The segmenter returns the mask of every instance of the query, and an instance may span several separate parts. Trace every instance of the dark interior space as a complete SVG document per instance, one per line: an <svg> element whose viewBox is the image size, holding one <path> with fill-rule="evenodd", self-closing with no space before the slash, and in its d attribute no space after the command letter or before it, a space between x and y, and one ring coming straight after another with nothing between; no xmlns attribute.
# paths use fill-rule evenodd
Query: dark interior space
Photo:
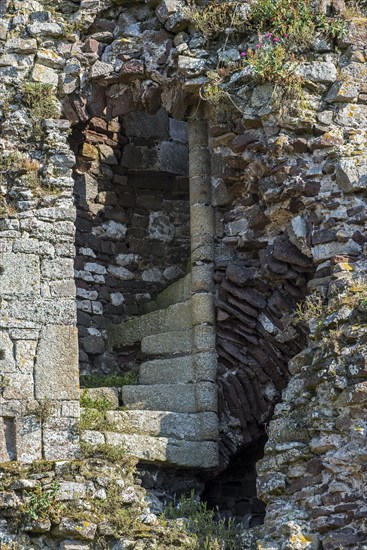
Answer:
<svg viewBox="0 0 367 550"><path fill-rule="evenodd" d="M264 447L267 439L265 435L263 438L245 448L234 456L231 459L227 468L216 476L206 481L204 491L202 495L203 500L207 502L208 507L218 510L220 516L228 519L232 518L236 521L243 523L246 527L253 527L257 525L262 524L265 516L265 506L263 502L256 497L256 462L262 458L264 453Z"/></svg>

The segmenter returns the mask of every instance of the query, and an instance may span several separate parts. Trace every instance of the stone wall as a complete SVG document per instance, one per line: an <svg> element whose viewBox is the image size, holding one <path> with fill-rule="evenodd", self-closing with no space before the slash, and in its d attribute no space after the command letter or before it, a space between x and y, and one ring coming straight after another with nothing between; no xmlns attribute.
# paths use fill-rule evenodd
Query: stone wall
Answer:
<svg viewBox="0 0 367 550"><path fill-rule="evenodd" d="M164 539L164 530L160 525L157 530L158 519L156 514L162 511L163 505L153 492L148 493L140 487L139 481L134 474L134 463L121 457L119 465L102 458L86 459L82 462L55 462L39 461L30 466L14 464L1 467L0 502L1 519L0 524L0 540L2 548L49 550L90 550L94 548L103 548L106 542L116 549L123 546L132 548L131 527L133 523L145 531L151 543L160 544ZM43 498L43 511L29 498L35 494L39 499ZM22 524L21 533L18 525Z"/></svg>
<svg viewBox="0 0 367 550"><path fill-rule="evenodd" d="M2 459L29 461L43 457L50 459L58 457L71 458L77 449L78 433L74 431L79 415L79 394L75 291L73 275L75 210L72 199L72 178L60 178L56 194L46 191L39 203L26 193L21 180L4 182L18 196L17 203L19 213L2 220L0 237L1 257L0 283L1 287L1 396L0 401L2 424L0 446ZM68 129L68 123L49 120L44 144L52 143L53 135L60 141L57 149L50 146L45 164L50 172L59 168L53 163L63 156L61 144ZM15 146L14 141L2 139L7 152ZM42 420L42 409L49 407L50 418Z"/></svg>
<svg viewBox="0 0 367 550"><path fill-rule="evenodd" d="M30 21L25 14L16 18L8 12L1 22L1 47L2 51L1 76L1 155L0 288L0 366L1 386L0 409L1 422L0 437L0 456L2 461L13 460L28 462L38 459L73 458L78 449L79 387L74 273L73 269L76 214L72 196L73 184L71 168L75 161L67 142L70 125L66 120L47 119L42 121L36 119L25 98L27 92L18 85L30 75L37 54L37 40L29 34L26 39L12 32L18 24L22 30L27 23L35 29L39 26L41 16L33 15ZM35 137L36 127L43 134L38 142ZM52 110L57 111L56 102Z"/></svg>
<svg viewBox="0 0 367 550"><path fill-rule="evenodd" d="M364 405L366 397L365 344L365 287L359 286L364 278L365 265L363 261L354 264L349 274L334 268L328 293L328 303L323 312L313 316L311 321L312 339L308 347L290 362L292 377L270 424L269 439L265 449L265 457L259 464L259 495L268 503L265 527L267 535L260 548L283 548L289 539L305 548L316 548L321 545L326 550L344 548L363 549L367 536L364 486L366 454L365 421Z"/></svg>

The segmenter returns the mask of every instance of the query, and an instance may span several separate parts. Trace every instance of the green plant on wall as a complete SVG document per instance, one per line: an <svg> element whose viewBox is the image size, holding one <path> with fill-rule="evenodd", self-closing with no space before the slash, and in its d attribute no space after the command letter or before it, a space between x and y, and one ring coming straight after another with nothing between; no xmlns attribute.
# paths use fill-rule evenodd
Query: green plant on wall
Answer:
<svg viewBox="0 0 367 550"><path fill-rule="evenodd" d="M203 6L198 6L194 0L189 0L188 5L183 10L183 12L194 27L204 35L207 39L230 28L231 32L244 30L246 22L245 12L241 8L241 2L236 2L232 1L226 2L210 2Z"/></svg>
<svg viewBox="0 0 367 550"><path fill-rule="evenodd" d="M345 34L347 28L344 20L340 17L327 17L321 14L316 13L312 8L309 0L300 0L296 2L289 0L259 0L252 4L249 20L253 30L262 33L269 32L280 38L287 38L289 50L297 51L307 48L315 38L317 34L323 34L334 38L338 38Z"/></svg>
<svg viewBox="0 0 367 550"><path fill-rule="evenodd" d="M82 441L80 445L81 450L83 458L90 458L101 457L114 463L121 463L122 461L126 461L130 459L127 454L126 449L123 445L115 445L104 443L96 445L92 445L87 442ZM134 459L131 458L132 464L135 464Z"/></svg>
<svg viewBox="0 0 367 550"><path fill-rule="evenodd" d="M104 412L110 409L113 409L113 405L109 399L103 396L94 398L89 393L87 389L84 389L81 395L80 400L80 404L82 408L88 409L92 409L96 410L100 412Z"/></svg>
<svg viewBox="0 0 367 550"><path fill-rule="evenodd" d="M89 393L87 389L84 389L81 395L80 402L82 409L80 419L80 430L115 431L115 425L108 421L106 416L106 412L114 408L113 404L104 396L93 398Z"/></svg>
<svg viewBox="0 0 367 550"><path fill-rule="evenodd" d="M48 486L37 485L32 492L27 492L25 501L22 507L22 512L31 520L41 520L56 518L61 507L57 500L57 494L60 488L59 484L55 482Z"/></svg>
<svg viewBox="0 0 367 550"><path fill-rule="evenodd" d="M200 90L201 99L216 105L229 98L236 107L235 96L227 89L228 77L235 72L240 72L243 67L248 67L255 83L269 83L278 88L272 97L275 102L286 100L297 100L300 108L304 109L306 104L302 87L303 81L296 71L303 55L309 53L311 44L317 36L325 36L332 39L344 37L347 30L346 21L341 17L328 17L315 11L312 7L310 0L301 0L297 2L290 0L256 0L245 11L240 2L213 2L203 5L192 1L185 12L192 25L208 39L222 32L226 31L217 67L207 72L207 81ZM254 34L258 34L258 44L240 53L241 63L226 62L224 53L231 35L236 31L246 32L249 38L253 38Z"/></svg>
<svg viewBox="0 0 367 550"><path fill-rule="evenodd" d="M20 90L22 101L27 110L29 116L33 124L33 136L35 140L40 140L43 136L43 126L42 126L44 119L52 118L56 118L59 116L58 105L53 86L49 84L37 82L25 82L22 85Z"/></svg>
<svg viewBox="0 0 367 550"><path fill-rule="evenodd" d="M55 410L55 405L50 398L44 398L46 399L39 400L36 405L29 410L29 414L33 416L42 424L48 420L53 414Z"/></svg>
<svg viewBox="0 0 367 550"><path fill-rule="evenodd" d="M264 37L260 37L259 41L254 48L242 53L243 65L250 68L252 72L254 80L260 84L270 83L275 86L280 86L282 93L282 97L301 99L302 95L302 78L296 74L298 64L295 55L288 50L287 45L287 39L280 40L271 33L267 33Z"/></svg>
<svg viewBox="0 0 367 550"><path fill-rule="evenodd" d="M138 381L138 377L137 373L133 372L129 372L125 374L99 375L94 374L90 375L85 375L80 377L80 382L82 387L87 388L112 387L118 388L127 385L136 384Z"/></svg>
<svg viewBox="0 0 367 550"><path fill-rule="evenodd" d="M367 5L366 0L346 0L346 8L344 13L344 17L347 19L357 18L362 17L366 17L367 15Z"/></svg>

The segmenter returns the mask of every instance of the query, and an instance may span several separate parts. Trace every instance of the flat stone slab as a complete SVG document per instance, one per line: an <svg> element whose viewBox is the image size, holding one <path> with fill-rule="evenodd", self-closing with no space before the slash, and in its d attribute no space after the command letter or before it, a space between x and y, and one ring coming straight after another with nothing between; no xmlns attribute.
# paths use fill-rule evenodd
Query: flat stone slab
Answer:
<svg viewBox="0 0 367 550"><path fill-rule="evenodd" d="M167 359L158 359L146 362L140 365L139 376L139 381L141 385L180 383L189 383L194 381L194 374L192 356L186 356L184 357L178 357Z"/></svg>
<svg viewBox="0 0 367 550"><path fill-rule="evenodd" d="M80 395L79 384L78 349L78 335L77 328L73 326L61 325L50 325L42 327L35 368L35 395L36 399L44 399L46 398L59 400L64 399L68 400L79 399Z"/></svg>
<svg viewBox="0 0 367 550"><path fill-rule="evenodd" d="M118 388L110 387L99 387L97 388L87 388L85 389L87 396L94 400L100 399L104 399L108 400L111 405L111 408L119 408L119 401Z"/></svg>
<svg viewBox="0 0 367 550"><path fill-rule="evenodd" d="M16 367L15 355L14 350L14 344L9 336L9 332L0 329L0 371L2 374L15 371Z"/></svg>
<svg viewBox="0 0 367 550"><path fill-rule="evenodd" d="M106 414L109 422L116 427L116 431L127 434L137 434L153 436L162 436L182 440L193 441L216 440L218 436L218 418L216 413L212 412L197 413L192 414L161 411L127 410L129 411L108 411Z"/></svg>
<svg viewBox="0 0 367 550"><path fill-rule="evenodd" d="M192 336L191 331L177 331L175 332L170 332L148 336L142 339L141 345L141 349L143 353L149 356L167 356L187 354L191 352Z"/></svg>
<svg viewBox="0 0 367 550"><path fill-rule="evenodd" d="M127 409L133 409L180 412L189 413L213 411L211 412L217 412L217 389L214 383L206 382L195 384L184 384L134 385L124 386L122 389L122 400Z"/></svg>
<svg viewBox="0 0 367 550"><path fill-rule="evenodd" d="M139 341L147 336L172 331L179 331L191 328L191 305L189 301L172 305L165 309L157 310L135 318L120 324L111 326L108 332L108 338L110 346L115 347L123 345L127 346Z"/></svg>
<svg viewBox="0 0 367 550"><path fill-rule="evenodd" d="M155 301L147 303L142 306L144 311L148 312L153 311L160 309L166 308L172 305L187 301L191 298L191 273L182 278L178 280L174 283L159 293Z"/></svg>
<svg viewBox="0 0 367 550"><path fill-rule="evenodd" d="M0 284L1 292L3 297L16 295L18 294L23 296L32 295L40 295L40 261L38 256L33 254L11 253L0 253Z"/></svg>
<svg viewBox="0 0 367 550"><path fill-rule="evenodd" d="M213 441L198 442L182 441L161 437L151 437L144 435L133 435L121 434L106 432L106 443L115 446L121 446L126 449L126 454L135 457L144 462L163 463L182 467L204 469L209 469L217 467L219 462L218 449L218 443Z"/></svg>

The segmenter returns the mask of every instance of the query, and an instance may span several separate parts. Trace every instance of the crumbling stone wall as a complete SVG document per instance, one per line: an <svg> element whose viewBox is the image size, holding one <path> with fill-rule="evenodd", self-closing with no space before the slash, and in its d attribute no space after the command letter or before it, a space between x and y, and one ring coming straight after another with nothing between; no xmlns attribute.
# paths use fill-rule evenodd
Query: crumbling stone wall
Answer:
<svg viewBox="0 0 367 550"><path fill-rule="evenodd" d="M327 550L343 548L363 549L366 539L366 513L364 489L366 448L364 403L366 386L365 377L365 290L358 286L364 274L364 262L355 262L350 272L340 271L340 264L334 267L328 291L328 304L323 313L315 316L311 322L313 337L308 347L290 362L292 378L283 394L282 403L276 406L275 413L270 425L269 437L264 458L259 465L259 483L260 497L267 501L266 531L267 535L260 548L281 547L289 540L305 548L314 548L321 545ZM282 524L280 528L280 513Z"/></svg>
<svg viewBox="0 0 367 550"><path fill-rule="evenodd" d="M0 280L0 373L1 379L0 414L1 418L0 439L0 459L30 462L37 459L73 458L78 450L79 387L74 274L73 270L75 227L75 210L72 197L73 183L71 168L75 161L67 142L70 125L68 121L51 119L42 121L42 140L36 143L34 136L34 120L20 93L19 84L32 70L37 51L37 40L29 35L24 38L12 32L18 24L24 29L26 20L36 35L43 16L33 15L31 19L22 14L16 19L8 12L1 23L1 44L3 61L1 65L1 155L2 161L0 243L1 257Z"/></svg>

